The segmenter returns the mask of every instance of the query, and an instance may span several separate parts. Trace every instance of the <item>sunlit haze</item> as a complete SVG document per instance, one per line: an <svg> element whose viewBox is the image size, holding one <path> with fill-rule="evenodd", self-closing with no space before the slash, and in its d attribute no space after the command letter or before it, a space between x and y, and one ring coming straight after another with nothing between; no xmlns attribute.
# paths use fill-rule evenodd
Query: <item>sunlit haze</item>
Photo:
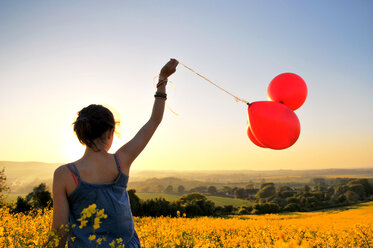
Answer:
<svg viewBox="0 0 373 248"><path fill-rule="evenodd" d="M121 123L118 130L121 136L115 138L111 153L131 139L150 117L154 98L153 78L170 58L175 58L242 98L251 101L267 100L267 87L272 78L283 72L292 72L301 76L308 85L308 98L302 107L295 111L301 123L301 133L297 142L288 149L280 151L260 148L251 143L246 134L247 120L247 107L181 66L170 79L175 85L168 84L168 105L180 115L175 115L166 108L164 119L149 144L133 165L133 170L242 170L349 168L373 167L373 99L371 95L373 91L373 2L368 1L107 1L0 1L0 161L36 161L61 164L77 160L83 155L84 149L74 134L72 125L80 109L92 103L102 104L110 108Z"/></svg>

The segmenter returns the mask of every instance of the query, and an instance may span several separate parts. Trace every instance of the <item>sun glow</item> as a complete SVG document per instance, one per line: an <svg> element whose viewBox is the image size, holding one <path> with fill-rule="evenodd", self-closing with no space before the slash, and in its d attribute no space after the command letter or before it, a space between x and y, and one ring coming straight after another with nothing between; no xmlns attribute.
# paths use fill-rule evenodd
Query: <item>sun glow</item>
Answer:
<svg viewBox="0 0 373 248"><path fill-rule="evenodd" d="M71 129L70 132L64 134L63 137L63 146L62 157L66 159L66 162L71 162L76 160L83 156L85 150L85 146L80 143L75 135Z"/></svg>

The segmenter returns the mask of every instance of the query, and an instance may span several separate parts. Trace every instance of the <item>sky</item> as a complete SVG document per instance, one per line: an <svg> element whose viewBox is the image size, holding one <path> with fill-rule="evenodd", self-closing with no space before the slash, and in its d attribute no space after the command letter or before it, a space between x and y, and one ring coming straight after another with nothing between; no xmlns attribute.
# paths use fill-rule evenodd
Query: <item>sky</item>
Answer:
<svg viewBox="0 0 373 248"><path fill-rule="evenodd" d="M121 123L118 129L120 136L115 138L111 153L133 137L149 118L154 100L153 78L170 58L175 58L239 97L251 102L267 100L267 87L271 80L280 73L292 72L301 76L308 85L308 97L303 106L295 111L301 123L301 133L297 142L290 148L283 150L264 149L253 145L247 136L247 107L179 65L176 72L170 79L176 87L168 84L168 104L179 116L167 109L161 124L147 147L132 165L132 170L267 170L290 169L357 168L373 167L373 101L372 97L373 87L373 1L216 1L28 1L9 1L0 1L0 161L36 161L61 164L78 160L85 151L74 134L72 125L80 109L93 103L109 107Z"/></svg>

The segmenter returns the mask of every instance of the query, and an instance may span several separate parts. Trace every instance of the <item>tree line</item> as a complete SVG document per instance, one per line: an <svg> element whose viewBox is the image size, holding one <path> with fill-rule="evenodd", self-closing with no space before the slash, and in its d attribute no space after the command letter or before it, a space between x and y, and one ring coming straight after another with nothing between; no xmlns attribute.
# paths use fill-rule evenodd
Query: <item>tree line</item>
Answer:
<svg viewBox="0 0 373 248"><path fill-rule="evenodd" d="M333 185L328 184L324 178L316 178L312 180L313 186L305 185L303 187L295 188L284 185L276 185L273 183L262 183L257 190L251 182L243 188L225 186L218 190L215 186L200 186L193 188L187 193L182 195L175 201L169 201L164 198L159 198L143 200L138 197L134 189L128 190L128 195L130 200L133 216L181 216L185 214L187 217L204 216L221 216L233 214L258 214L299 211L311 211L334 207L344 206L361 202L369 201L373 201L373 187L367 179L336 179ZM9 190L5 182L6 178L4 170L0 170L0 207L6 205L14 212L32 212L32 210L50 208L54 205L50 192L44 183L34 187L32 191L24 197L18 197L16 202L12 205L4 203L4 196ZM250 200L252 205L247 205L236 208L231 205L221 206L216 206L214 202L207 199L205 194L214 195L233 196L237 198Z"/></svg>
<svg viewBox="0 0 373 248"><path fill-rule="evenodd" d="M277 186L273 183L262 183L259 189L255 189L249 186L244 188L234 187L223 187L222 192L225 194L233 194L237 198L248 199L253 202L253 206L241 206L239 209L229 205L223 207L217 206L202 193L200 192L189 193L182 196L176 201L168 201L163 198L157 198L144 201L137 196L134 189L129 191L132 211L135 216L176 216L178 212L186 213L188 217L201 216L218 216L230 214L258 214L303 211L313 211L328 208L345 206L361 202L369 201L373 200L373 187L367 179L337 179L335 185L327 185L325 179L316 177L313 181L314 186L312 187L305 185L299 188L294 188L284 185ZM199 188L196 189L203 190L209 194L220 194L213 185L209 187Z"/></svg>

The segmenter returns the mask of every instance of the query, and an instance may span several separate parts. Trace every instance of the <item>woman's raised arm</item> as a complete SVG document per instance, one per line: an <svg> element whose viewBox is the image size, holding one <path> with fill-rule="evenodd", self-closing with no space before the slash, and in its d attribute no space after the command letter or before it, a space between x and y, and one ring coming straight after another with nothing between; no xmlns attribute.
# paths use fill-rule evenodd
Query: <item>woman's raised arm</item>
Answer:
<svg viewBox="0 0 373 248"><path fill-rule="evenodd" d="M120 148L116 153L118 156L124 167L125 173L129 174L129 168L132 163L145 147L151 138L158 126L161 122L163 117L165 105L166 95L166 88L167 78L175 72L178 62L176 59L171 59L162 69L159 76L159 81L157 87L157 91L155 95L155 99L151 116L147 123L141 128L134 138Z"/></svg>

